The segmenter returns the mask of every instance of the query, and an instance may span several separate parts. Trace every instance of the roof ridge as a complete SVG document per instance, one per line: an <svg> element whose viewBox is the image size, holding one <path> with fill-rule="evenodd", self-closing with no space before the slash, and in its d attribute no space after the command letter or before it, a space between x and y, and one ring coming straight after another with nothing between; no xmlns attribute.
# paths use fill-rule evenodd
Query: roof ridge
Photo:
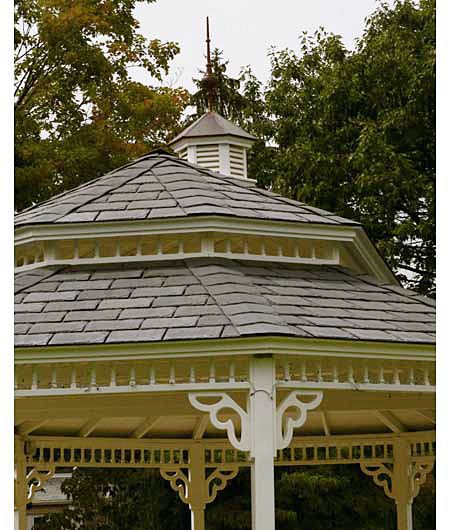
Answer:
<svg viewBox="0 0 450 530"><path fill-rule="evenodd" d="M17 290L14 290L14 295L20 294L23 289L29 288L38 283L44 279L47 279L59 272L65 268L68 268L65 266L52 266L44 268L49 272L41 276L36 276L31 282L24 284L26 285L19 286ZM14 279L14 284L16 284L16 276ZM25 275L28 273L24 270Z"/></svg>
<svg viewBox="0 0 450 530"><path fill-rule="evenodd" d="M228 325L231 325L236 332L237 332L236 326L235 326L230 318L223 309L222 305L218 303L216 297L210 290L208 285L205 285L192 266L192 260L183 260L183 261L188 269L192 274L207 291L209 296L214 299L214 301L218 307L222 315L227 319L229 323ZM222 336L223 331L222 329L221 334Z"/></svg>
<svg viewBox="0 0 450 530"><path fill-rule="evenodd" d="M151 171L153 175L161 185L167 194L169 194L172 199L173 200L177 203L178 207L186 214L184 215L188 215L184 208L168 188L164 185L162 181L157 174L153 173L153 167L164 164L166 161L164 160L159 163L161 164L154 164L156 165L152 167Z"/></svg>

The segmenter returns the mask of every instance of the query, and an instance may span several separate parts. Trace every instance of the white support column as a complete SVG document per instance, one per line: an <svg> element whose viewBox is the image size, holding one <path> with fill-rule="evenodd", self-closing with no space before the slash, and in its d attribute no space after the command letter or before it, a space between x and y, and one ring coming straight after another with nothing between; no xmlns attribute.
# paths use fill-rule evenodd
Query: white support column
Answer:
<svg viewBox="0 0 450 530"><path fill-rule="evenodd" d="M277 450L289 447L295 428L300 428L306 421L308 412L320 406L323 395L321 391L299 390L290 392L277 407L276 402L276 392L275 363L272 356L254 356L250 363L249 374L251 390L248 397L247 411L225 392L198 392L189 394L189 400L192 406L198 410L209 413L211 424L218 429L226 430L230 442L236 450L250 452L252 481L252 530L275 530L274 460ZM222 420L218 415L226 409L233 410L240 423L240 433L232 419ZM295 409L297 413L295 419L287 413L288 409ZM213 403L203 403L204 398L214 399ZM301 401L305 396L309 401Z"/></svg>
<svg viewBox="0 0 450 530"><path fill-rule="evenodd" d="M397 516L397 530L413 530L412 504L414 499L419 492L421 485L425 482L427 474L432 470L434 464L433 460L418 457L414 458L411 456L410 447L411 442L403 438L398 437L394 439L393 448L393 464L360 464L362 471L373 478L374 482L379 486L383 487L384 491L387 496L395 501Z"/></svg>
<svg viewBox="0 0 450 530"><path fill-rule="evenodd" d="M205 476L204 449L201 444L195 444L190 450L189 483L187 488L188 492L189 507L191 511L191 530L205 530L205 503L207 500L207 492L205 491L206 481Z"/></svg>
<svg viewBox="0 0 450 530"><path fill-rule="evenodd" d="M252 507L252 530L275 530L275 502L274 479L274 457L276 453L276 442L275 419L276 414L275 379L275 365L272 357L253 358L250 369L250 378L252 389L250 396L249 411L251 434L251 455L252 459L251 472Z"/></svg>
<svg viewBox="0 0 450 530"><path fill-rule="evenodd" d="M201 440L190 448L189 455L188 476L183 469L187 466L179 466L171 468L161 468L160 471L162 477L169 481L173 490L178 492L181 500L186 504L188 504L191 511L191 530L205 530L205 510L206 504L214 501L219 491L223 490L226 486L228 481L233 479L238 473L238 466L234 465L224 465L215 469L209 469L207 474L205 466L204 451L204 447Z"/></svg>
<svg viewBox="0 0 450 530"><path fill-rule="evenodd" d="M26 503L27 505L27 484L26 469L24 449L24 441L16 437L15 442L15 448L14 452L15 464L14 501L15 517L14 530L27 530Z"/></svg>
<svg viewBox="0 0 450 530"><path fill-rule="evenodd" d="M392 481L392 492L396 504L397 520L397 530L413 530L412 506L413 500L413 494L411 481L413 480L412 473L412 466L410 460L409 443L405 440L397 439L394 444L394 463Z"/></svg>

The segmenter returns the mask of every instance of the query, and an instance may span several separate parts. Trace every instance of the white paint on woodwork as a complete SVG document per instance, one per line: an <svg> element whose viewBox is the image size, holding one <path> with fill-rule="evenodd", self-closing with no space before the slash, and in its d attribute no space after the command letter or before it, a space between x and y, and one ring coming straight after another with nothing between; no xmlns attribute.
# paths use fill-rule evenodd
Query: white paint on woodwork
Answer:
<svg viewBox="0 0 450 530"><path fill-rule="evenodd" d="M152 428L156 423L158 421L159 417L149 417L143 422L130 434L130 438L133 438L138 439L143 438Z"/></svg>
<svg viewBox="0 0 450 530"><path fill-rule="evenodd" d="M320 415L321 419L323 428L326 436L330 436L331 434L331 433L327 416L326 412L322 411L321 410Z"/></svg>
<svg viewBox="0 0 450 530"><path fill-rule="evenodd" d="M194 440L198 440L202 439L203 436L209 423L209 416L208 414L204 414L198 421L195 427L193 432L192 437Z"/></svg>
<svg viewBox="0 0 450 530"><path fill-rule="evenodd" d="M79 438L85 438L89 436L95 429L97 427L101 420L101 418L93 418L85 423L81 428L78 434Z"/></svg>
<svg viewBox="0 0 450 530"><path fill-rule="evenodd" d="M382 411L380 410L375 410L374 413L380 421L395 433L405 432L407 430L403 424L398 420L393 413L387 410Z"/></svg>

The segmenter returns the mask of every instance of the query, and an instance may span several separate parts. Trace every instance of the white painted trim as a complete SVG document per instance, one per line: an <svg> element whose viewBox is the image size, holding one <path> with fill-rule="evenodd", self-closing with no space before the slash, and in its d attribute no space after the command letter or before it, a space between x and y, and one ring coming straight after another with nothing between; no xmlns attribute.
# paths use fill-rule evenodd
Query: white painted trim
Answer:
<svg viewBox="0 0 450 530"><path fill-rule="evenodd" d="M254 144L254 140L247 139L231 135L217 135L213 136L203 136L183 138L171 145L172 149L176 153L180 152L183 148L191 146L203 145L218 144L227 144L236 145L248 149Z"/></svg>
<svg viewBox="0 0 450 530"><path fill-rule="evenodd" d="M374 413L377 418L385 425L393 431L391 432L398 433L404 432L407 430L403 424L395 416L395 415L388 410L383 411L379 410L375 410Z"/></svg>
<svg viewBox="0 0 450 530"><path fill-rule="evenodd" d="M392 284L398 284L394 276L371 243L361 226L314 224L261 220L214 216L206 216L169 219L119 222L55 223L49 225L31 225L18 228L15 233L15 247L31 243L35 241L48 241L62 239L98 238L125 235L129 236L181 234L204 232L220 232L229 234L252 235L264 237L278 237L341 241L345 241L351 244L350 250L355 260L363 265L363 269L377 278Z"/></svg>
<svg viewBox="0 0 450 530"><path fill-rule="evenodd" d="M184 392L210 390L218 391L231 390L249 390L249 383L245 382L236 382L234 383L203 383L181 384L171 384L139 385L132 386L128 385L118 386L99 386L94 388L90 387L66 388L44 388L33 390L15 390L15 397L29 397L52 396L88 395L93 396L97 395L120 394L156 393L175 392Z"/></svg>
<svg viewBox="0 0 450 530"><path fill-rule="evenodd" d="M127 236L179 234L186 234L202 232L234 233L242 235L255 235L263 237L293 237L323 240L346 241L351 242L362 228L358 226L287 222L234 217L206 216L187 216L174 218L136 221L97 222L81 223L59 223L36 225L29 225L17 228L15 232L15 246L27 244L36 240L45 241L64 239L97 238L125 235Z"/></svg>
<svg viewBox="0 0 450 530"><path fill-rule="evenodd" d="M263 354L305 356L319 356L364 359L391 359L413 361L435 361L435 345L419 344L376 342L323 339L311 339L288 337L265 336L261 337L231 339L210 339L131 344L54 346L15 348L15 364L35 364L59 362L79 362L96 360L98 361L159 359L222 356L226 357Z"/></svg>

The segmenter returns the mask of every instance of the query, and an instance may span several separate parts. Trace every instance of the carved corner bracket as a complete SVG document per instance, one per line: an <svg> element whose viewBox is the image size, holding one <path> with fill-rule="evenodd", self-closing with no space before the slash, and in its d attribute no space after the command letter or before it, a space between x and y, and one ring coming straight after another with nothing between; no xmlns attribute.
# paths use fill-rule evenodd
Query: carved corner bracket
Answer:
<svg viewBox="0 0 450 530"><path fill-rule="evenodd" d="M312 410L318 407L322 401L323 397L323 392L307 391L293 391L281 402L276 411L276 449L282 449L287 448L292 440L294 429L303 426L306 421L308 411ZM298 417L294 418L286 415L287 409L295 409ZM303 397L312 397L312 401L305 402L300 399Z"/></svg>
<svg viewBox="0 0 450 530"><path fill-rule="evenodd" d="M223 490L226 486L228 482L237 476L239 470L238 466L234 468L218 468L213 471L208 477L206 481L207 485L207 497L206 504L214 501L219 491Z"/></svg>
<svg viewBox="0 0 450 530"><path fill-rule="evenodd" d="M229 481L237 476L239 469L237 466L228 468L218 468L212 471L207 477L203 475L203 480L199 488L195 488L190 479L181 468L172 468L174 469L161 468L160 473L163 478L169 481L171 488L178 493L181 500L192 507L194 505L203 509L209 503L214 501L217 496L218 492L224 489ZM204 468L201 473L205 473Z"/></svg>
<svg viewBox="0 0 450 530"><path fill-rule="evenodd" d="M169 482L171 487L174 491L178 492L180 498L184 503L189 504L188 494L189 488L189 480L183 470L179 468L170 469L160 468L160 473L163 478Z"/></svg>
<svg viewBox="0 0 450 530"><path fill-rule="evenodd" d="M413 499L419 494L420 488L425 482L428 474L432 471L434 466L434 462L420 462L418 461L413 463L410 475L410 486L411 498Z"/></svg>
<svg viewBox="0 0 450 530"><path fill-rule="evenodd" d="M386 496L392 499L395 499L393 492L393 472L392 465L386 464L365 464L361 463L360 466L361 470L367 475L371 477L376 485L382 487Z"/></svg>
<svg viewBox="0 0 450 530"><path fill-rule="evenodd" d="M219 430L226 430L230 443L237 449L243 451L250 451L250 435L249 414L227 394L223 392L207 392L205 393L190 393L188 397L192 406L198 410L209 413L211 423ZM239 416L241 429L239 438L233 420L229 419L223 421L218 418L219 413L227 409L231 410ZM205 403L200 400L203 398L212 399L216 401L212 403Z"/></svg>
<svg viewBox="0 0 450 530"><path fill-rule="evenodd" d="M31 502L35 494L39 491L43 490L46 482L54 476L55 472L55 466L48 466L44 469L39 469L35 467L28 472L26 476L27 484L27 502Z"/></svg>
<svg viewBox="0 0 450 530"><path fill-rule="evenodd" d="M189 401L193 407L209 414L211 423L218 429L226 430L230 443L237 449L243 451L250 451L252 446L250 419L250 415L225 392L207 392L205 393L189 393ZM302 391L292 391L280 404L275 411L275 433L276 449L283 449L289 446L295 428L301 427L306 421L308 411L318 408L323 398L323 391ZM226 409L231 410L239 416L241 429L240 436L237 435L234 422L230 419L223 421L217 416ZM287 414L289 409L294 409L297 414L295 418ZM202 402L204 398L215 401L211 403ZM301 401L305 398L313 398L308 401Z"/></svg>
<svg viewBox="0 0 450 530"><path fill-rule="evenodd" d="M421 486L426 482L427 475L433 470L434 462L427 462L413 461L408 463L403 471L395 468L396 464L360 464L361 470L367 475L372 477L375 484L383 488L386 496L394 500L398 501L400 497L405 496L410 503L418 495Z"/></svg>

